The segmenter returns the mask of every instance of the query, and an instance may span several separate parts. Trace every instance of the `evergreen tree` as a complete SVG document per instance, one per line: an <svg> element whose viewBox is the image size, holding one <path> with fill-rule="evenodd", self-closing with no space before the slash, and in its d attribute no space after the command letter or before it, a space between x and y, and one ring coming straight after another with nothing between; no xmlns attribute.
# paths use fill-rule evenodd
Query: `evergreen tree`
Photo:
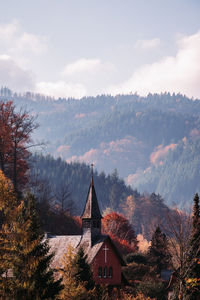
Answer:
<svg viewBox="0 0 200 300"><path fill-rule="evenodd" d="M22 201L17 215L15 231L12 241L12 245L15 249L15 258L13 262L13 277L15 281L15 290L14 294L16 299L54 299L58 295L62 288L61 284L61 280L54 280L54 271L49 267L54 254L49 254L50 247L49 249L48 241L44 239L44 235L41 231L35 206L35 201L33 195L28 195L24 201Z"/></svg>
<svg viewBox="0 0 200 300"><path fill-rule="evenodd" d="M190 249L188 261L188 266L189 270L188 275L186 281L187 288L186 291L186 299L188 299L195 300L200 298L200 213L199 198L198 194L195 194L194 199L193 212L192 225L192 229L190 243Z"/></svg>
<svg viewBox="0 0 200 300"><path fill-rule="evenodd" d="M19 300L30 299L38 300L47 299L54 299L62 288L60 280L54 280L54 273L50 266L53 254L49 254L49 250L48 241L44 239L44 236L40 229L39 223L35 207L34 197L29 195L23 200L19 201L15 196L12 185L8 179L0 172L0 209L3 221L1 225L0 236L0 295L5 299L21 299Z"/></svg>
<svg viewBox="0 0 200 300"><path fill-rule="evenodd" d="M151 244L151 245L149 248L148 255L148 259L151 265L155 268L155 272L159 274L161 273L161 270L165 269L169 266L170 262L170 258L171 258L170 254L168 250L168 243L166 235L163 233L162 232L159 226L158 225L152 237Z"/></svg>
<svg viewBox="0 0 200 300"><path fill-rule="evenodd" d="M6 178L0 169L0 295L5 299L9 299L12 294L12 291L14 287L14 283L12 278L12 274L10 271L13 266L13 258L15 253L11 243L13 232L13 224L15 220L16 212L16 208L18 204L18 201L15 195L14 191L13 186L10 180Z"/></svg>
<svg viewBox="0 0 200 300"><path fill-rule="evenodd" d="M63 266L59 271L62 276L62 283L64 287L60 294L59 299L81 300L90 299L94 299L95 297L95 293L96 293L95 289L88 291L85 286L85 282L79 281L76 280L78 279L74 277L74 269L75 265L74 264L74 260L76 255L75 250L71 245L69 245L62 259L62 262Z"/></svg>
<svg viewBox="0 0 200 300"><path fill-rule="evenodd" d="M76 253L74 248L70 245L69 245L62 259L63 268L58 272L62 275L62 283L64 287L60 294L59 299L82 300L90 300L98 298L98 294L93 282L92 275L90 268L86 261L86 257L84 255L83 249L79 248L78 252Z"/></svg>
<svg viewBox="0 0 200 300"><path fill-rule="evenodd" d="M73 261L73 275L78 286L79 282L84 283L84 284L87 290L90 290L94 288L94 282L92 277L92 273L89 265L86 260L87 258L84 253L84 251L82 247L80 247Z"/></svg>

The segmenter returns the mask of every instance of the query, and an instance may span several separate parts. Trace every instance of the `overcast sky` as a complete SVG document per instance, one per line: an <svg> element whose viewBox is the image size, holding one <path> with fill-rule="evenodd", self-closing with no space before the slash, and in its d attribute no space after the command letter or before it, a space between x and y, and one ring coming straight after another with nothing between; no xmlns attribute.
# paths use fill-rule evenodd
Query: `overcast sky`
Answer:
<svg viewBox="0 0 200 300"><path fill-rule="evenodd" d="M150 92L180 92L190 97L200 98L200 0L78 0L36 0L32 1L22 0L0 0L0 85L5 85L18 92L28 90L58 97L74 97L79 98L87 95L129 93L137 93L144 96Z"/></svg>

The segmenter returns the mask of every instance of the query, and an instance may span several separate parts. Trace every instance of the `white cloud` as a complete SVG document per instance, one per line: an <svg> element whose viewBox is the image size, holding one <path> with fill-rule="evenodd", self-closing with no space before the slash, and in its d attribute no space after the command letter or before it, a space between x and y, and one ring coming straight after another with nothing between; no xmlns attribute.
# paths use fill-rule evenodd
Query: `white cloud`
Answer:
<svg viewBox="0 0 200 300"><path fill-rule="evenodd" d="M1 54L3 55L0 55L0 60L8 60L6 61L10 60L10 56L5 54Z"/></svg>
<svg viewBox="0 0 200 300"><path fill-rule="evenodd" d="M47 49L47 38L43 36L32 34L24 31L20 24L16 19L12 22L7 24L0 24L0 54L3 53L10 56L14 61L22 67L27 67L32 61L32 57L44 54Z"/></svg>
<svg viewBox="0 0 200 300"><path fill-rule="evenodd" d="M81 84L72 83L68 83L64 81L59 81L55 82L40 82L36 84L36 92L42 93L43 94L52 96L57 97L62 97L66 98L70 97L74 97L78 99L86 95L87 93L86 88Z"/></svg>
<svg viewBox="0 0 200 300"><path fill-rule="evenodd" d="M30 72L26 71L21 68L7 55L0 55L0 85L3 86L7 86L15 91L25 91L33 89L34 85L34 82L32 74Z"/></svg>
<svg viewBox="0 0 200 300"><path fill-rule="evenodd" d="M113 81L114 76L116 72L116 68L113 64L106 62L102 62L99 58L85 59L87 58L82 58L77 60L66 65L64 69L61 74L62 77L65 81L80 85L85 89L87 95L96 96L94 95L100 94L105 92L106 86L110 85Z"/></svg>
<svg viewBox="0 0 200 300"><path fill-rule="evenodd" d="M190 97L196 97L200 98L200 31L195 34L190 36L186 36L179 39L177 43L178 49L176 56L171 56L165 57L157 62L150 64L145 65L137 69L133 74L130 79L120 85L111 87L109 90L112 94L123 93L137 92L142 95L147 95L149 92L154 93L166 92L165 91L185 94Z"/></svg>
<svg viewBox="0 0 200 300"><path fill-rule="evenodd" d="M65 76L73 76L81 73L98 71L102 66L101 61L98 59L90 59L82 58L66 65L62 73L64 77Z"/></svg>
<svg viewBox="0 0 200 300"><path fill-rule="evenodd" d="M157 48L160 44L160 39L156 38L155 39L147 40L138 40L135 45L135 48L143 50L149 50Z"/></svg>
<svg viewBox="0 0 200 300"><path fill-rule="evenodd" d="M11 23L5 24L1 24L0 27L0 39L5 41L9 42L16 33L17 32L19 27L19 23L15 20Z"/></svg>
<svg viewBox="0 0 200 300"><path fill-rule="evenodd" d="M34 90L35 84L35 79L33 73L30 69L31 65L34 66L34 58L39 55L41 55L46 51L47 47L47 39L44 37L28 33L24 31L20 24L16 19L12 22L7 24L0 24L0 85L7 86L13 90L19 92L30 90Z"/></svg>

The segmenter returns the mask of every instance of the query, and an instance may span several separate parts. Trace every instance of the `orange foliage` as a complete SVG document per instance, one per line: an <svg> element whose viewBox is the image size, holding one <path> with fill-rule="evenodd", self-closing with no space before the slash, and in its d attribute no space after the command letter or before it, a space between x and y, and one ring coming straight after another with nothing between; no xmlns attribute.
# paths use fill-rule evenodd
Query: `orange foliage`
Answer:
<svg viewBox="0 0 200 300"><path fill-rule="evenodd" d="M27 159L30 154L27 148L30 147L31 140L30 135L37 126L37 124L34 124L34 118L28 115L26 111L15 112L15 107L12 101L8 101L5 103L0 101L0 168L6 176L12 180L14 187L15 191L19 191L27 182L27 172L28 168Z"/></svg>
<svg viewBox="0 0 200 300"><path fill-rule="evenodd" d="M110 235L111 238L114 243L119 251L121 255L128 255L126 254L134 252L136 251L135 247L128 243L126 240L118 238L115 236Z"/></svg>
<svg viewBox="0 0 200 300"><path fill-rule="evenodd" d="M77 226L81 229L82 225L82 221L80 216L73 216L73 218Z"/></svg>
<svg viewBox="0 0 200 300"><path fill-rule="evenodd" d="M134 229L127 219L121 214L119 214L115 212L111 212L111 213L106 215L103 219L102 224L103 222L103 229L105 233L110 235L116 244L119 249L123 254L136 251L138 248L137 246L137 242Z"/></svg>

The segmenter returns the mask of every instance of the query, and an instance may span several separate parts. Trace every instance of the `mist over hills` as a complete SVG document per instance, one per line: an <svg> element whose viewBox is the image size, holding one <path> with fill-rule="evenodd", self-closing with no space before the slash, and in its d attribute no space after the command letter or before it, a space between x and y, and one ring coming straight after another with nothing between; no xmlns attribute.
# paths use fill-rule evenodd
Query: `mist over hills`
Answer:
<svg viewBox="0 0 200 300"><path fill-rule="evenodd" d="M121 177L126 178L126 182L141 192L157 192L164 198L166 203L171 205L175 204L183 206L190 203L194 193L200 191L199 172L200 153L199 149L200 137L200 101L188 98L180 94L150 94L146 97L141 97L136 94L130 95L120 95L113 97L109 95L104 95L96 97L87 97L80 100L72 99L55 99L37 94L27 93L23 95L18 95L7 89L1 89L0 100L13 100L17 107L25 107L34 114L38 115L39 128L32 137L36 140L44 140L48 142L44 153L49 153L56 158L60 157L67 161L84 161L88 163L93 162L98 171L105 171L106 174L111 173L116 167Z"/></svg>

